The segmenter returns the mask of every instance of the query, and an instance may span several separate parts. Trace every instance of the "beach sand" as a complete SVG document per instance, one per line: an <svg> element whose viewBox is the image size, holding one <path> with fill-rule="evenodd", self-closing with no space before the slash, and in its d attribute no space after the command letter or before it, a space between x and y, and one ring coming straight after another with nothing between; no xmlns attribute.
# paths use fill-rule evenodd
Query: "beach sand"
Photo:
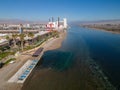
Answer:
<svg viewBox="0 0 120 90"><path fill-rule="evenodd" d="M52 38L45 42L40 46L34 49L27 51L26 51L21 55L17 58L16 62L12 64L10 64L6 66L1 69L0 70L0 90L21 90L22 86L22 84L13 83L9 83L7 82L20 68L27 60L33 59L31 55L40 47L43 47L44 49L44 51L56 49L60 47L62 43L62 42L66 36L66 31L61 33L60 32L60 37L58 38Z"/></svg>

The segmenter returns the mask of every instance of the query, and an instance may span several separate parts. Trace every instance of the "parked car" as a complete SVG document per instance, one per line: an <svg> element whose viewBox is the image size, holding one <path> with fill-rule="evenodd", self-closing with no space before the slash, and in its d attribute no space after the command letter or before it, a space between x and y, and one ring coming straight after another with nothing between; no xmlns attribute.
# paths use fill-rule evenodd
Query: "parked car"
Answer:
<svg viewBox="0 0 120 90"><path fill-rule="evenodd" d="M2 68L4 64L5 63L0 62L0 68Z"/></svg>
<svg viewBox="0 0 120 90"><path fill-rule="evenodd" d="M15 61L11 61L9 62L10 64L15 63Z"/></svg>

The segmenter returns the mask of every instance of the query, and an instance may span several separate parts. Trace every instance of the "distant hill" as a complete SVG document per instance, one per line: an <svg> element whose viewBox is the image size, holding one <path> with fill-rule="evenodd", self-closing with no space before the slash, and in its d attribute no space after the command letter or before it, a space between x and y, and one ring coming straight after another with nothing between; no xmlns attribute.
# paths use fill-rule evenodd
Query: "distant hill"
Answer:
<svg viewBox="0 0 120 90"><path fill-rule="evenodd" d="M71 22L69 23L75 25L86 24L120 24L120 19L116 19L112 20L105 20L93 21L77 21Z"/></svg>
<svg viewBox="0 0 120 90"><path fill-rule="evenodd" d="M0 24L29 24L27 23L31 24L35 23L40 24L46 24L48 22L46 21L30 21L17 19L0 19Z"/></svg>

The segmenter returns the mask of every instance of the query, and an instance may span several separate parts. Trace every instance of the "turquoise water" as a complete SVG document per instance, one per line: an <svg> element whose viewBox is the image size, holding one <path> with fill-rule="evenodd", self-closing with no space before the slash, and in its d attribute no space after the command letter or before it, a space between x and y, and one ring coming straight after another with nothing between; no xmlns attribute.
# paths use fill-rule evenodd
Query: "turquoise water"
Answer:
<svg viewBox="0 0 120 90"><path fill-rule="evenodd" d="M113 86L119 87L120 77L120 34L115 34L108 32L96 30L82 28L73 26L72 28L67 31L67 35L60 48L58 49L45 52L40 62L32 74L30 78L25 85L24 84L23 90L96 90L97 88L101 88L105 85L101 86L103 85L98 81L94 81L95 77L91 76L91 72L89 70L88 66L86 66L85 62L90 60L91 59L95 61L97 63L108 78L111 83L115 85ZM105 89L101 89L99 90L103 90ZM113 89L108 89L111 90Z"/></svg>
<svg viewBox="0 0 120 90"><path fill-rule="evenodd" d="M73 61L73 57L72 53L59 51L55 50L57 51L49 51L45 52L43 56L45 58L40 59L44 62L40 65L40 68L50 68L56 71L63 71L67 69L72 65Z"/></svg>

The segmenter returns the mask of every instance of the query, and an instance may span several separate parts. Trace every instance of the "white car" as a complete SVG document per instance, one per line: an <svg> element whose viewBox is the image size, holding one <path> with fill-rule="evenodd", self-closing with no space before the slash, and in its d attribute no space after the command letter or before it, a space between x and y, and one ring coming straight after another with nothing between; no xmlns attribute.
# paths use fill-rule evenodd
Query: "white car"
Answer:
<svg viewBox="0 0 120 90"><path fill-rule="evenodd" d="M11 61L9 62L10 64L15 63L15 61Z"/></svg>

